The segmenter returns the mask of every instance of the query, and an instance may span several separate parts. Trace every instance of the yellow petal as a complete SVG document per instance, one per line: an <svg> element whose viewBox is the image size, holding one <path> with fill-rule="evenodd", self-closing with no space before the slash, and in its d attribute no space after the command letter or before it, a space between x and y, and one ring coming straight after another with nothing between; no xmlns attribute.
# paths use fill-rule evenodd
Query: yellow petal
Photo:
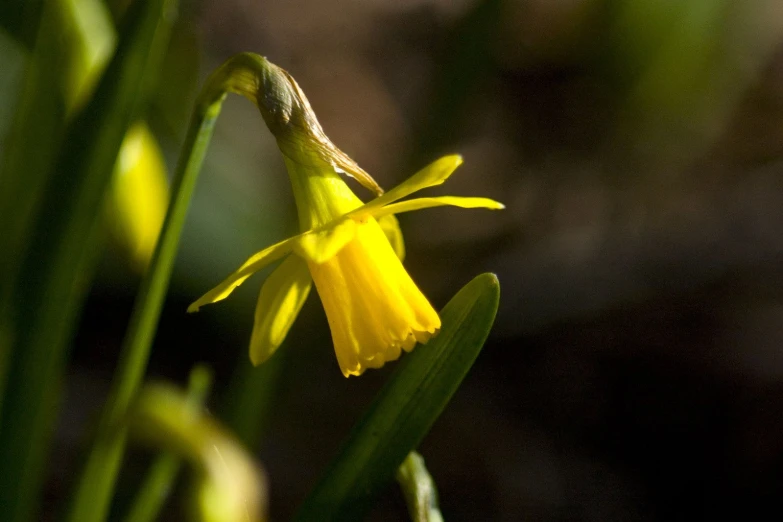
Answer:
<svg viewBox="0 0 783 522"><path fill-rule="evenodd" d="M397 218L392 214L388 214L377 219L378 223L383 231L397 256L402 261L405 257L405 250L404 239Z"/></svg>
<svg viewBox="0 0 783 522"><path fill-rule="evenodd" d="M312 284L312 280L305 260L296 255L291 255L284 260L270 275L263 284L256 307L254 324L250 344L250 361L255 365L261 364L271 357L284 340L300 311L310 291Z"/></svg>
<svg viewBox="0 0 783 522"><path fill-rule="evenodd" d="M301 236L296 236L275 244L253 255L239 268L218 285L206 293L188 307L188 312L197 312L201 306L217 302L226 298L237 287L241 284L254 273L260 270L267 265L289 253L293 250L295 244Z"/></svg>
<svg viewBox="0 0 783 522"><path fill-rule="evenodd" d="M391 189L381 196L369 202L351 213L355 215L368 212L374 214L374 212L384 206L394 202L422 189L442 184L463 161L461 155L450 155L441 158L430 164L397 186Z"/></svg>
<svg viewBox="0 0 783 522"><path fill-rule="evenodd" d="M322 228L306 232L297 237L295 248L296 253L311 261L319 264L324 262L333 257L350 241L354 238L356 231L356 222L350 218L334 221Z"/></svg>
<svg viewBox="0 0 783 522"><path fill-rule="evenodd" d="M336 255L322 264L308 263L311 274L326 312L339 365L344 375L360 375L367 368L378 368L399 357L402 351L411 351L417 342L424 343L439 330L441 324L439 316L405 270L374 218L369 218L364 222L358 224L355 239Z"/></svg>
<svg viewBox="0 0 783 522"><path fill-rule="evenodd" d="M436 197L418 198L391 204L372 212L373 217L385 216L389 214L397 214L410 211L441 206L455 206L463 208L477 208L500 209L506 208L503 204L488 198L476 197L467 197L444 196L440 197Z"/></svg>

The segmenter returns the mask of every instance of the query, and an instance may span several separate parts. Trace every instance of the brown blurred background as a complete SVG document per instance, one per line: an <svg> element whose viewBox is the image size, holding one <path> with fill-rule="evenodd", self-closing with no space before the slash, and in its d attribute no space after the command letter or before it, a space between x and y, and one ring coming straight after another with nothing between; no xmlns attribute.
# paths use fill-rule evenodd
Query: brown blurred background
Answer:
<svg viewBox="0 0 783 522"><path fill-rule="evenodd" d="M695 520L722 517L779 521L783 515L783 59L783 4L775 0L500 0L248 1L188 0L183 5L158 102L149 118L173 167L197 84L236 51L256 51L289 71L305 90L329 137L387 188L443 153L461 152L466 162L438 194L491 196L507 204L503 213L439 209L400 216L408 247L407 268L438 309L476 273L497 272L503 293L496 328L468 378L420 448L439 488L446 521ZM192 363L204 360L216 370L213 410L231 410L232 376L247 369L246 350L259 278L239 289L237 297L188 317L186 305L254 252L296 230L295 213L282 161L255 108L236 96L226 102L191 211L151 366L152 376L183 382ZM323 310L314 293L268 375L273 398L265 414L257 455L270 474L273 519L285 520L305 496L355 420L390 373L388 368L346 381L335 365ZM106 392L138 278L118 252L108 252L80 330L65 405L50 496L55 500L67 490L82 434ZM406 519L402 496L392 487L369 518L378 521Z"/></svg>

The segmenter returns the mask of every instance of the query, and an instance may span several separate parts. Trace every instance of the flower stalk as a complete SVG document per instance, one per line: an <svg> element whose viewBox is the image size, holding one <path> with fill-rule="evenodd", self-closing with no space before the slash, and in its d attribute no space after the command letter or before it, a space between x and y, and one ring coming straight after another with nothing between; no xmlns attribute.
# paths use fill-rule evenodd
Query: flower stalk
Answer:
<svg viewBox="0 0 783 522"><path fill-rule="evenodd" d="M68 518L71 522L98 522L105 519L126 444L127 434L121 424L133 399L141 386L171 275L178 245L188 208L216 121L227 93L231 92L246 95L251 91L254 80L262 71L257 68L253 73L255 62L239 58L226 63L208 78L197 100L172 185L171 200L149 268L142 281L122 348L111 391L103 410L96 437L77 485Z"/></svg>

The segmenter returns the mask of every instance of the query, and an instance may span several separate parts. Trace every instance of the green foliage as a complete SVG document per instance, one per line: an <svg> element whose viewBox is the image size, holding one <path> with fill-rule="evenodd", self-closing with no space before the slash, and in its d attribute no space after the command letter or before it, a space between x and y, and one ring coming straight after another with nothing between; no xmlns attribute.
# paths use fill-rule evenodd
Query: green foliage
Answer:
<svg viewBox="0 0 783 522"><path fill-rule="evenodd" d="M58 148L40 205L46 210L34 223L13 287L2 296L8 299L3 307L4 357L9 357L0 431L0 505L4 506L6 520L17 521L30 520L35 509L35 499L40 489L59 385L64 369L68 348L96 259L104 195L121 142L127 129L143 105L144 81L153 76L166 41L168 1L137 2L127 16L117 50L92 99L68 124L64 134L67 138Z"/></svg>
<svg viewBox="0 0 783 522"><path fill-rule="evenodd" d="M120 146L129 128L149 105L174 20L174 0L135 1L124 16L117 41L103 2L52 1L41 7L41 2L3 4L0 14L16 5L18 13L3 20L5 28L27 49L32 49L14 128L6 145L0 189L0 247L7 252L0 267L0 485L0 501L6 521L23 522L36 517L50 438L70 345L100 252L103 207ZM266 84L256 82L263 58L247 53L230 60L208 79L197 101L172 187L172 199L149 270L142 282L94 443L87 454L65 517L74 522L99 522L107 518L130 427L192 462L198 472L198 514L206 520L234 520L250 497L258 495L259 514L265 503L265 483L250 459L216 423L194 411L209 387L209 378L197 371L193 373L189 398L170 388L141 388L187 211L224 97L232 91L259 103ZM485 273L467 285L443 311L443 327L438 337L405 359L327 475L326 482L304 505L301 516L316 508L321 520L324 498L337 518L358 516L428 430L459 385L478 354L492 324L499 303L497 278ZM269 407L279 367L279 363L244 373L235 388L228 415L244 442L257 441L264 407ZM166 452L157 459L128 516L128 521L150 521L157 515L180 467L179 457ZM419 487L427 470L414 463L401 472L412 502L432 507L432 496ZM239 488L232 481L237 470L251 478ZM160 118L173 128L180 116L173 112ZM93 15L101 17L99 25L84 24ZM227 499L237 510L225 511ZM110 50L114 55L103 72Z"/></svg>
<svg viewBox="0 0 783 522"><path fill-rule="evenodd" d="M201 522L233 522L241 520L248 522L259 522L266 519L267 491L265 477L252 458L237 440L202 408L197 407L193 400L171 385L158 383L147 385L140 391L127 417L132 434L138 439L157 448L165 448L187 461L194 470L194 488L193 517Z"/></svg>
<svg viewBox="0 0 783 522"><path fill-rule="evenodd" d="M138 492L130 510L124 520L126 522L152 522L156 520L162 506L171 493L176 476L181 466L181 457L173 452L162 452L155 460L151 466L146 478ZM198 365L191 371L188 388L183 407L186 411L197 412L203 409L205 400L212 385L212 373L207 367Z"/></svg>
<svg viewBox="0 0 783 522"><path fill-rule="evenodd" d="M305 501L296 518L297 521L360 520L379 491L393 480L395 471L409 453L419 444L457 389L478 355L493 323L499 302L499 284L494 274L481 274L459 291L441 312L443 326L438 336L404 358L361 420L357 424L339 454L314 490Z"/></svg>

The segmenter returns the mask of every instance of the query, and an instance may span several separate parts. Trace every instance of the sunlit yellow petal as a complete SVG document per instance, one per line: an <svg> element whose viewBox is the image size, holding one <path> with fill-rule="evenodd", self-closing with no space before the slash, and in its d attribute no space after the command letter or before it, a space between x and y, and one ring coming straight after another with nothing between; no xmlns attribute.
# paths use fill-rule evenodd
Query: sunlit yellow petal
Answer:
<svg viewBox="0 0 783 522"><path fill-rule="evenodd" d="M201 306L217 302L226 298L237 287L253 274L278 259L291 252L296 241L298 241L300 236L296 236L275 244L253 255L239 268L218 285L206 293L188 307L188 312L197 312Z"/></svg>
<svg viewBox="0 0 783 522"><path fill-rule="evenodd" d="M311 289L312 282L306 262L300 256L292 255L284 260L270 275L263 284L257 304L249 351L251 362L255 365L261 364L271 357L284 340L300 311Z"/></svg>
<svg viewBox="0 0 783 522"><path fill-rule="evenodd" d="M400 227L399 222L393 214L387 214L377 219L378 223L383 231L396 254L401 261L405 259L405 248L404 239Z"/></svg>
<svg viewBox="0 0 783 522"><path fill-rule="evenodd" d="M308 263L313 278L324 306L330 326L338 362L344 375L360 375L366 368L379 368L389 361L397 359L403 350L410 351L417 342L426 342L440 327L440 317L409 276L374 218L370 218L357 226L356 237L335 256L322 264Z"/></svg>
<svg viewBox="0 0 783 522"><path fill-rule="evenodd" d="M356 229L356 222L352 219L348 218L333 222L322 229L307 232L298 236L295 246L296 253L315 263L322 263L337 254L347 243L353 239Z"/></svg>
<svg viewBox="0 0 783 522"><path fill-rule="evenodd" d="M454 206L464 208L476 208L499 209L506 208L503 204L488 198L476 197L465 197L444 196L440 197L436 197L418 198L400 202L393 203L373 212L372 215L376 217L383 216L390 214L395 214L428 208L443 206Z"/></svg>
<svg viewBox="0 0 783 522"><path fill-rule="evenodd" d="M373 213L379 208L394 202L422 189L442 184L453 173L455 169L461 165L463 161L461 155L449 155L441 158L428 165L412 176L384 194L350 213L355 215L367 212Z"/></svg>

